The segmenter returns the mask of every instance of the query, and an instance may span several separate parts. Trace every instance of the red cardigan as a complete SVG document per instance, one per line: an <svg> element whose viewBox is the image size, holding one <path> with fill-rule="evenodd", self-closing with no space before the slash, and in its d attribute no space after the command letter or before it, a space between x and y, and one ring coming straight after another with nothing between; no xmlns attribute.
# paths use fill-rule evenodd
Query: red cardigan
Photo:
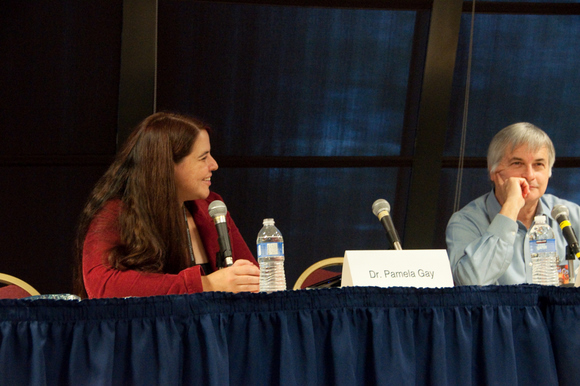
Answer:
<svg viewBox="0 0 580 386"><path fill-rule="evenodd" d="M109 250L120 243L118 219L122 206L121 200L117 199L110 201L96 214L89 227L85 240L83 250L83 277L87 293L89 298L144 296L164 295L202 292L201 274L199 266L188 267L177 274L147 273L133 270L122 271L112 268L108 261ZM208 212L208 205L215 200L223 200L218 194L211 192L207 199L188 202L187 205L192 214L205 248L207 256L214 270L216 269L216 254L219 250L218 235L214 223ZM246 259L257 265L256 261L228 212L227 222L231 243L233 259Z"/></svg>

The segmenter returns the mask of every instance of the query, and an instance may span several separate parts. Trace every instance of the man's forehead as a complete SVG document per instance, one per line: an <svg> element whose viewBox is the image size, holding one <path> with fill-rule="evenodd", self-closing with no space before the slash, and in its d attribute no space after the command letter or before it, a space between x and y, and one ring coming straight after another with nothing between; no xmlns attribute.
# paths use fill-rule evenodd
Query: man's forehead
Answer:
<svg viewBox="0 0 580 386"><path fill-rule="evenodd" d="M548 159L548 150L546 146L543 146L539 148L531 148L526 145L522 145L515 148L508 147L504 156L504 160L532 158L536 160Z"/></svg>

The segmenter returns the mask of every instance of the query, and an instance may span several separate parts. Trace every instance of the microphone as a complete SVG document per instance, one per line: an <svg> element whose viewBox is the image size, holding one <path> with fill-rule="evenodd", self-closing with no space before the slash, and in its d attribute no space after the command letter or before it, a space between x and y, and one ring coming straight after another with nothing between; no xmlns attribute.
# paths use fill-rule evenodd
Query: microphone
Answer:
<svg viewBox="0 0 580 386"><path fill-rule="evenodd" d="M378 217L386 231L387 237L392 246L397 250L402 250L400 240L389 213L390 211L390 205L386 200L382 199L378 199L373 203L372 208L373 214Z"/></svg>
<svg viewBox="0 0 580 386"><path fill-rule="evenodd" d="M553 218L558 222L564 236L568 244L569 249L573 256L580 258L580 250L578 240L569 220L569 211L567 207L563 205L555 205L551 213L552 218Z"/></svg>
<svg viewBox="0 0 580 386"><path fill-rule="evenodd" d="M216 200L211 202L208 208L209 215L213 218L218 234L218 239L220 250L217 254L216 259L216 264L219 269L233 265L233 260L230 242L226 220L227 208L223 201Z"/></svg>

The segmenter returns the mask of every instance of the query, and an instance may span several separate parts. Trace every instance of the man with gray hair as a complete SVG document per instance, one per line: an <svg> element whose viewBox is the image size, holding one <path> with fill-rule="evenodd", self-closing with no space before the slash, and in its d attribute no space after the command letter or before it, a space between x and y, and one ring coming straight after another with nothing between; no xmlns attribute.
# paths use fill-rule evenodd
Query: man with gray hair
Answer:
<svg viewBox="0 0 580 386"><path fill-rule="evenodd" d="M502 285L526 283L532 283L532 270L527 233L533 222L536 215L545 214L549 225L554 229L560 265L566 264L566 241L558 228L558 223L549 216L554 205L565 205L569 210L572 227L580 230L580 207L573 203L545 193L555 159L555 149L548 135L539 128L529 123L516 123L503 129L495 135L490 144L487 157L489 175L493 185L492 191L476 199L452 215L446 230L446 242L455 285L484 285L497 284Z"/></svg>

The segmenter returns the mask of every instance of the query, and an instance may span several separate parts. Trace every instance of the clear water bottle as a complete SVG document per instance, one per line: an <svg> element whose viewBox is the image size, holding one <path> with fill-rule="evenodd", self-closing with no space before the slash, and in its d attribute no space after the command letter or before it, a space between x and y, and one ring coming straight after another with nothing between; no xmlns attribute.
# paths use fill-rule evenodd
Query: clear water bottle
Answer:
<svg viewBox="0 0 580 386"><path fill-rule="evenodd" d="M260 268L260 292L269 292L282 290L286 290L286 282L284 268L284 243L282 235L275 225L274 219L268 218L263 220L263 226L257 237L257 251L258 261Z"/></svg>
<svg viewBox="0 0 580 386"><path fill-rule="evenodd" d="M546 218L543 214L534 217L534 222L529 232L529 241L532 264L532 283L544 285L559 285L558 269L559 259L557 253L553 230L546 222Z"/></svg>

